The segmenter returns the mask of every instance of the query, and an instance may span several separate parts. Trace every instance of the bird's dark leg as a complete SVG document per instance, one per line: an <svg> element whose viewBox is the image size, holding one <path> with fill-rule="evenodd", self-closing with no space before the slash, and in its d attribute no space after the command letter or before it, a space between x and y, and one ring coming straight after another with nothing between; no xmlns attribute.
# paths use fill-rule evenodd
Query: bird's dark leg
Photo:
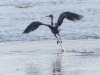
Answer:
<svg viewBox="0 0 100 75"><path fill-rule="evenodd" d="M54 34L58 41L57 40L57 44L60 43L60 42L57 36L55 35L57 34Z"/></svg>
<svg viewBox="0 0 100 75"><path fill-rule="evenodd" d="M58 35L60 39L61 44L62 42L60 35L59 33Z"/></svg>

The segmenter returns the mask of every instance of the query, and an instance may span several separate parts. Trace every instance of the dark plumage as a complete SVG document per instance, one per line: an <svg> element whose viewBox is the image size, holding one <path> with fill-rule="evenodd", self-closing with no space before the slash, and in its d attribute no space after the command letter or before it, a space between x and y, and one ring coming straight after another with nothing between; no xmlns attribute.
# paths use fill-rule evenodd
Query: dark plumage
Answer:
<svg viewBox="0 0 100 75"><path fill-rule="evenodd" d="M80 20L83 16L75 13L69 12L63 12L63 14L62 12L58 18L55 28L58 28L60 26L62 26L60 25L64 22L63 21L65 18L69 20L74 21Z"/></svg>
<svg viewBox="0 0 100 75"><path fill-rule="evenodd" d="M60 37L59 33L61 29L59 28L63 22L63 21L66 17L68 20L75 21L80 20L83 16L75 13L69 12L65 12L61 13L57 21L57 24L56 22L54 26L53 19L54 18L52 14L45 17L50 17L51 19L51 25L38 21L33 22L25 29L23 33L28 33L37 29L39 26L44 25L50 28L53 34L54 34L58 41L57 40L57 44L62 42ZM60 39L60 42L57 36L58 35Z"/></svg>
<svg viewBox="0 0 100 75"><path fill-rule="evenodd" d="M51 19L51 25L52 25L54 29L56 29L57 32L58 30L58 33L55 34L55 37L58 39L56 34L58 34L58 35L60 39L61 40L59 33L59 32L61 29L59 27L62 25L63 21L65 18L72 21L82 20L80 19L84 16L74 13L70 12L64 12L60 14L58 18L57 23L55 23L55 26L53 22L54 16L51 14L45 17L50 17ZM58 44L59 39L57 42ZM61 42L62 42L63 41L61 41Z"/></svg>
<svg viewBox="0 0 100 75"><path fill-rule="evenodd" d="M33 22L25 29L23 33L28 33L35 30L40 26L43 25L47 26L52 29L53 27L45 23L39 21L35 21Z"/></svg>

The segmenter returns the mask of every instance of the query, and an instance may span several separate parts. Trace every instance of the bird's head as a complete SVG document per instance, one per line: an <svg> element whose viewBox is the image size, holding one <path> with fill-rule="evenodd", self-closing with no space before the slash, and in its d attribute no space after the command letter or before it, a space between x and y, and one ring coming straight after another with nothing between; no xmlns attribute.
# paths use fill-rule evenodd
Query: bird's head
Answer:
<svg viewBox="0 0 100 75"><path fill-rule="evenodd" d="M47 17L53 18L53 15L51 14L46 16Z"/></svg>

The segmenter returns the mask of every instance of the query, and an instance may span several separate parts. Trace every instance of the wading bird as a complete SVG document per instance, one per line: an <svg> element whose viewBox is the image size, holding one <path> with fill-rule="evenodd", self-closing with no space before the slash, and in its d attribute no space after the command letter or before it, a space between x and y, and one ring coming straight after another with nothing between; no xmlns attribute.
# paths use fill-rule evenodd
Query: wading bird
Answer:
<svg viewBox="0 0 100 75"><path fill-rule="evenodd" d="M83 16L75 13L69 12L65 12L61 13L57 21L57 24L56 22L54 26L53 19L53 15L52 14L45 17L50 17L51 19L51 25L49 25L49 24L38 21L35 21L30 24L24 31L23 33L28 33L32 31L33 31L39 27L39 26L44 25L50 28L52 32L57 39L57 44L60 43L62 43L59 33L61 29L59 28L63 22L63 21L66 17L68 20L75 21L80 20ZM58 34L59 38L57 36Z"/></svg>

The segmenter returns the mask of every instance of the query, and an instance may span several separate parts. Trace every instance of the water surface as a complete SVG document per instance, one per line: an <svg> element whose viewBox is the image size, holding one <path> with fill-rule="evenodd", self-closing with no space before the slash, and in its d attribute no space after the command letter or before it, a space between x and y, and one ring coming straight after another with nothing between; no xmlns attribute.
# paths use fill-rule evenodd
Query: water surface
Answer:
<svg viewBox="0 0 100 75"><path fill-rule="evenodd" d="M100 17L100 1L98 0L93 1L89 0L74 0L76 1L70 0L64 0L66 1L58 0L59 1L53 0L35 0L37 1L29 0L8 0L10 1L4 0L0 0L0 75L99 75L100 73L100 67L99 69L100 63L100 27L99 23ZM56 24L56 22L58 18L60 13L65 12L65 11L69 11L80 14L84 16L83 19L77 22L72 22L68 20L65 19L61 27L62 30L60 34L63 42L62 45L66 50L66 52L62 53L62 50L59 44L57 46L56 41L56 39L52 33L51 33L50 29L44 26L39 27L37 30L28 34L21 34L24 30L31 22L36 21L42 21L48 23L50 23L50 18L45 17L46 15L53 14L55 18L54 20Z"/></svg>

